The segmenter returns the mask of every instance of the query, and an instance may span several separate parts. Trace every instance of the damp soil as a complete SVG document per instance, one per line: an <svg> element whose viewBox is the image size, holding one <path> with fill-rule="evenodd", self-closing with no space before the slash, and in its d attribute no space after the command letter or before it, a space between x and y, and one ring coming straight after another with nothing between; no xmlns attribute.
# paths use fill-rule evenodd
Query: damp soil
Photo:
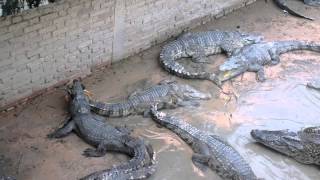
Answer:
<svg viewBox="0 0 320 180"><path fill-rule="evenodd" d="M249 163L258 177L273 180L315 180L320 178L320 172L318 167L301 164L293 160L259 145L254 142L249 133L251 129L285 129L298 130L304 126L315 125L319 124L318 118L320 114L320 92L306 87L307 82L320 77L320 54L302 51L291 52L281 56L281 63L275 66L266 67L266 73L267 81L263 83L256 82L254 73L248 73L224 84L223 91L230 94L222 94L212 82L195 80L183 80L170 75L161 69L158 63L158 56L163 44L154 47L115 65L110 68L94 72L91 76L83 80L86 88L92 92L97 99L108 102L116 101L127 96L130 92L148 87L164 79L174 79L181 82L190 84L204 91L210 92L213 96L212 100L202 102L199 108L181 108L167 112L180 117L202 130L218 134L227 140ZM60 125L68 115L64 92L62 88L34 99L31 103L0 116L0 174L11 175L24 180L49 180L58 179L65 180L76 179L97 170L109 168L113 165L127 161L128 157L115 153L108 153L104 158L86 158L81 155L83 150L89 146L74 134L59 140L47 140L46 135ZM261 0L248 7L237 11L227 16L197 28L191 31L198 31L218 29L231 30L239 29L243 31L260 33L268 40L288 40L293 39L315 41L320 42L320 8L309 7L297 2L291 1L290 6L309 16L318 18L312 22L287 15L278 9L271 1L267 3ZM221 179L211 170L202 171L196 168L191 161L192 150L175 134L164 128L159 128L152 119L139 116L131 116L124 118L109 118L108 122L116 125L125 124L134 129L134 135L143 137L152 144L157 154L158 164L157 172L149 179L155 180L188 179ZM226 59L224 55L210 57L211 63L207 65L212 70Z"/></svg>

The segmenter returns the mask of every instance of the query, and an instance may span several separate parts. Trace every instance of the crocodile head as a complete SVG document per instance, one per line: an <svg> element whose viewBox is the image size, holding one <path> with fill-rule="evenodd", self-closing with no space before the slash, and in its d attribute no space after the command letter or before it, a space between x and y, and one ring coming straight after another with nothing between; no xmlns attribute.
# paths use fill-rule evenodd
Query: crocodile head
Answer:
<svg viewBox="0 0 320 180"><path fill-rule="evenodd" d="M251 135L257 142L262 144L272 149L291 157L294 157L299 155L301 150L303 149L303 145L295 132L291 132L287 130L277 130L273 131L265 130L251 130Z"/></svg>
<svg viewBox="0 0 320 180"><path fill-rule="evenodd" d="M252 34L246 33L241 32L240 35L241 39L243 40L243 44L246 45L257 43L262 42L264 39L264 37L260 35L256 34Z"/></svg>
<svg viewBox="0 0 320 180"><path fill-rule="evenodd" d="M211 98L211 94L209 93L202 92L193 87L186 84L182 84L174 83L172 85L173 91L174 89L175 95L176 95L185 100L207 100Z"/></svg>
<svg viewBox="0 0 320 180"><path fill-rule="evenodd" d="M248 65L243 61L237 59L237 56L233 56L235 57L230 57L225 63L220 66L219 65L219 70L216 78L220 81L222 82L228 80L241 74L248 70Z"/></svg>
<svg viewBox="0 0 320 180"><path fill-rule="evenodd" d="M90 111L89 103L88 102L88 98L85 94L84 90L85 88L83 84L78 80L74 79L76 80L73 80L73 85L69 88L68 92L71 98L71 102L70 100L71 106L70 105L71 110L71 113L89 113Z"/></svg>
<svg viewBox="0 0 320 180"><path fill-rule="evenodd" d="M308 142L301 139L297 133L286 130L269 131L267 130L251 130L251 136L258 142L274 150L293 158L301 163L308 164L313 164L320 165L320 152L319 145L312 142Z"/></svg>

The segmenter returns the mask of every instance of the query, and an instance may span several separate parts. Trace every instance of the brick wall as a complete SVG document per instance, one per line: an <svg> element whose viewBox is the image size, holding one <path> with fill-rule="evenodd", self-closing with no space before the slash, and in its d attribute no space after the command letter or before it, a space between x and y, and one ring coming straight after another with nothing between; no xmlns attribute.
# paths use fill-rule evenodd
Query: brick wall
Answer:
<svg viewBox="0 0 320 180"><path fill-rule="evenodd" d="M255 1L255 0L138 0L62 0L56 3L23 12L17 15L0 18L0 107L8 107L14 102L65 80L75 77L88 75L92 67L117 61L146 49L155 44L163 41L172 36L179 34L182 30L196 26L211 18L219 17L233 10Z"/></svg>

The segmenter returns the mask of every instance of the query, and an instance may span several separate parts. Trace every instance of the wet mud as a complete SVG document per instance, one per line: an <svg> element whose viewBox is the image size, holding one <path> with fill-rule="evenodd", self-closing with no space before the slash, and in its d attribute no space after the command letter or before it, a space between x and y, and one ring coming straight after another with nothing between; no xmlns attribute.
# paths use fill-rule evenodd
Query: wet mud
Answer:
<svg viewBox="0 0 320 180"><path fill-rule="evenodd" d="M306 87L307 82L320 77L320 54L303 51L298 51L282 55L280 65L266 67L267 81L263 83L257 82L253 73L247 73L224 84L222 93L211 81L185 80L173 76L162 70L158 63L159 53L163 43L115 65L110 68L94 72L90 77L84 79L83 82L96 98L102 101L113 102L125 97L132 91L148 87L164 79L172 79L193 85L204 91L210 92L214 98L208 101L201 102L201 106L197 108L179 108L168 112L183 118L190 123L200 129L220 135L228 141L250 164L257 176L270 180L315 180L320 178L320 172L318 167L301 164L289 158L256 144L250 136L250 129L285 129L298 130L305 126L319 124L320 106L320 92ZM113 165L127 161L128 157L115 153L108 153L104 158L86 158L81 155L83 150L89 146L74 134L60 140L47 140L46 135L62 124L68 114L65 99L65 93L62 88L37 98L27 105L10 112L1 114L0 119L0 174L6 174L25 180L59 179L63 180L76 179L95 171L111 167ZM192 31L220 29L232 30L237 29L244 31L259 33L265 36L267 40L306 40L320 42L320 9L304 5L300 2L290 1L290 6L309 16L317 18L314 22L290 16L285 14L271 2L259 1L257 3L237 11L227 16L197 28ZM154 180L189 179L221 179L212 170L201 171L194 166L191 161L192 150L176 135L165 128L160 128L153 120L139 116L132 116L123 118L108 118L108 122L115 125L126 124L135 130L134 135L143 137L151 143L157 153L158 163L158 170L150 179ZM191 64L197 68L215 69L217 65L225 61L226 57L222 55L209 57L213 62L204 67L199 65Z"/></svg>

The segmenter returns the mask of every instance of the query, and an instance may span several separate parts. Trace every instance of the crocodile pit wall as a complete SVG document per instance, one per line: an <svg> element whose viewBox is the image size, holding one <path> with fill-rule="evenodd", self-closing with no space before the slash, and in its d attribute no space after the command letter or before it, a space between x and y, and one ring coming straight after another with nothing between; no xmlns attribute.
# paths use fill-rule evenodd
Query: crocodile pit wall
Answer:
<svg viewBox="0 0 320 180"><path fill-rule="evenodd" d="M31 97L39 94L72 78L90 74L93 67L105 66L139 52L178 34L183 30L194 27L215 18L218 18L237 9L254 2L254 0L128 0L61 0L56 3L38 8L25 11L17 15L5 17L0 17L0 110L4 110L26 101Z"/></svg>

